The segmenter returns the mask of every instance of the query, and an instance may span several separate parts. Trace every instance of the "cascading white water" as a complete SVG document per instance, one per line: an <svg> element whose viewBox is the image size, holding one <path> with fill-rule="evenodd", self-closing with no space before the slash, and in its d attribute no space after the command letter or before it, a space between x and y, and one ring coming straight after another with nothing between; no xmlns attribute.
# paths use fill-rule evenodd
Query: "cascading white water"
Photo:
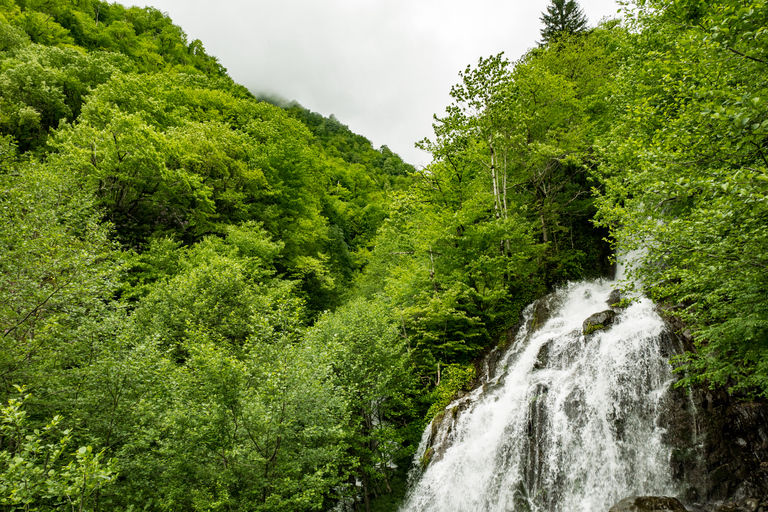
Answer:
<svg viewBox="0 0 768 512"><path fill-rule="evenodd" d="M660 346L664 324L649 300L640 300L621 312L610 329L597 331L585 337L582 333L582 322L592 314L608 309L606 301L615 282L572 283L549 298L551 317L541 326L529 333L534 307L527 308L525 325L500 363L503 368L498 378L469 396L451 404L441 423L426 430L421 449L430 443L434 458L413 487L402 512L502 512L604 512L622 498L633 495L673 495L677 492L669 470L669 449L662 440L664 432L658 421L667 391L674 380Z"/></svg>

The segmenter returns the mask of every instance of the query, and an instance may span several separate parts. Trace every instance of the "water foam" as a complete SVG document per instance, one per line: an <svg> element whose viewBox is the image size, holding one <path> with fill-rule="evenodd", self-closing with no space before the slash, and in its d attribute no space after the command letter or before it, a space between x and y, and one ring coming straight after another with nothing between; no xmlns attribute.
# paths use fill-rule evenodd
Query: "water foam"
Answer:
<svg viewBox="0 0 768 512"><path fill-rule="evenodd" d="M589 512L605 510L625 496L676 494L669 467L669 448L663 442L664 430L658 422L667 392L674 380L666 359L660 351L664 324L649 300L640 300L621 312L612 328L583 336L582 323L589 315L607 309L606 300L615 282L572 283L547 299L553 311L548 321L531 332L524 327L500 362L500 376L475 395L449 407L462 409L460 414L447 414L440 424L428 428L422 441L422 452L431 441L433 453L439 453L419 478L401 511L406 512L522 512ZM526 309L526 324L530 326L535 307Z"/></svg>

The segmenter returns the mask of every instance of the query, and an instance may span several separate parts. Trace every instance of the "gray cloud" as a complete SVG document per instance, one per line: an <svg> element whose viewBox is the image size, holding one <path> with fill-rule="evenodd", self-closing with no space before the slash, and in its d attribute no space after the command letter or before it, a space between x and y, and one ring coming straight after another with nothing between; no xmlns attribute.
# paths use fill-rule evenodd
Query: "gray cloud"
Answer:
<svg viewBox="0 0 768 512"><path fill-rule="evenodd" d="M385 144L415 166L429 163L429 155L414 148L414 142L431 135L432 114L441 114L450 101L448 91L458 80L458 72L481 57L504 51L510 59L516 59L537 43L540 27L539 16L550 0L472 0L286 0L274 1L220 0L214 3L202 0L152 0L137 5L150 5L166 13L187 32L190 39L200 39L209 53L218 57L234 79L256 93L271 93L298 102L307 108L327 116L333 114L354 131L368 137L376 147ZM602 17L617 15L615 0L581 0L581 5L594 26Z"/></svg>

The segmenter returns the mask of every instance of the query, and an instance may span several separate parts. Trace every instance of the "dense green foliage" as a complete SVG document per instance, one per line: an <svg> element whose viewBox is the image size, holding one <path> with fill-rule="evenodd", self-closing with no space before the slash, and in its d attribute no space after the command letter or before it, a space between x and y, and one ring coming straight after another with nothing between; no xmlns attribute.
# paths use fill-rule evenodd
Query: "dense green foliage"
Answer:
<svg viewBox="0 0 768 512"><path fill-rule="evenodd" d="M106 485L116 479L111 460L103 463L103 453L94 453L91 446L81 447L70 454L71 430L60 431L58 427L62 420L61 416L56 416L40 429L31 430L28 425L27 412L22 408L29 395L24 395L24 388L18 387L21 398L9 400L8 405L0 408L0 433L5 441L5 448L0 454L0 466L4 470L0 475L0 503L6 507L21 506L26 510L31 506L37 508L42 502L46 508L88 509L102 485Z"/></svg>
<svg viewBox="0 0 768 512"><path fill-rule="evenodd" d="M0 270L0 394L4 405L0 443L0 504L47 511L62 506L91 510L322 510L342 499L354 504L388 492L396 478L389 464L407 459L422 423L412 403L416 387L393 321L381 305L361 304L375 320L358 333L356 315L326 313L311 332L307 330L323 310L335 308L364 264L378 227L388 214L392 193L408 186L413 169L385 147L378 150L338 122L296 107L286 110L258 100L231 80L215 59L160 12L93 1L0 2ZM333 350L319 341L337 325L349 325L350 335ZM351 390L360 374L380 383L361 396ZM354 486L356 477L370 483L370 489Z"/></svg>
<svg viewBox="0 0 768 512"><path fill-rule="evenodd" d="M365 294L380 293L392 302L411 346L415 364L423 381L438 384L441 366L469 363L488 347L505 341L506 330L516 323L523 308L546 289L566 279L596 277L606 271L607 248L601 239L608 233L593 227L588 220L594 213L590 174L597 165L592 143L604 124L606 87L614 67L615 35L608 28L595 30L588 36L561 39L547 48L534 50L513 65L499 55L481 61L461 74L462 82L452 89L453 105L435 123L435 140L420 143L434 156L434 162L418 175L415 186L397 199L378 236L372 259L358 286Z"/></svg>
<svg viewBox="0 0 768 512"><path fill-rule="evenodd" d="M691 327L698 347L679 361L689 376L684 382L699 381L768 397L768 229L766 198L768 191L768 90L763 77L768 65L768 4L764 1L739 2L727 0L709 2L667 0L643 2L630 14L635 33L625 47L625 65L614 91L615 122L602 143L602 152L610 163L605 176L606 190L600 201L600 219L612 229L621 250L643 249L636 262L636 273L653 299L670 304Z"/></svg>
<svg viewBox="0 0 768 512"><path fill-rule="evenodd" d="M406 442L421 434L421 422L408 423L413 415L415 384L406 347L397 326L392 320L387 304L356 299L346 304L334 313L324 315L307 334L306 341L315 353L322 354L323 363L333 368L333 380L338 397L343 397L351 406L348 419L351 436L347 453L354 466L341 501L347 506L356 507L358 491L355 479L361 483L363 504L368 511L372 497L392 492L391 481L397 468L394 464L407 466L413 451Z"/></svg>
<svg viewBox="0 0 768 512"><path fill-rule="evenodd" d="M696 340L696 349L679 360L689 381L723 384L755 396L768 393L766 155L768 92L761 77L768 60L768 7L765 2L645 0L627 12L627 28L611 21L586 31L577 8L546 43L512 62L497 54L463 70L444 115L434 119L435 136L418 144L433 154L433 162L418 173L385 146L378 149L340 123L293 104L284 108L255 98L161 12L90 0L0 0L0 508L11 510L252 510L257 511L394 510L405 491L405 476L424 424L475 378L474 360L485 350L504 344L528 302L565 280L598 277L609 271L609 235L623 252L641 248L634 270L640 287L688 321Z"/></svg>

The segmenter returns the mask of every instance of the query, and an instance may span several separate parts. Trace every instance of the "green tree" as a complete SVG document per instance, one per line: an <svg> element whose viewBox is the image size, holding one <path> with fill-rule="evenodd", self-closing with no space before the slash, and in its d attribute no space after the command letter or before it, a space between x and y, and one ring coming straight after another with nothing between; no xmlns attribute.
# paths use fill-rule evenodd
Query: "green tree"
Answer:
<svg viewBox="0 0 768 512"><path fill-rule="evenodd" d="M470 360L497 338L499 326L510 316L517 317L515 309L523 306L535 290L535 258L540 252L535 243L529 223L517 216L506 220L494 218L492 200L482 179L467 183L468 187L456 189L460 184L452 168L432 163L421 187L393 204L390 217L381 228L371 262L361 282L361 289L369 293L382 293L389 298L412 349L412 358L425 384L438 382L438 365ZM501 240L510 240L509 250L500 251ZM449 204L462 209L450 209Z"/></svg>
<svg viewBox="0 0 768 512"><path fill-rule="evenodd" d="M152 359L154 389L132 408L129 418L132 432L120 449L126 478L112 501L123 506L149 506L163 510L212 510L303 511L324 509L335 487L341 483L339 467L344 459L345 406L343 400L329 384L328 366L318 365L286 335L276 332L268 339L254 338L235 356L219 338L203 329L189 330L184 343L188 354L184 366L165 359L161 350L150 349L143 356Z"/></svg>
<svg viewBox="0 0 768 512"><path fill-rule="evenodd" d="M185 33L160 11L154 8L125 7L119 4L96 1L61 2L55 1L33 2L9 0L0 5L0 22L6 22L22 30L35 43L63 48L77 48L90 51L105 50L111 53L120 53L128 57L141 72L159 72L170 70L220 77L232 84L224 69L215 57L208 55L199 39L188 43Z"/></svg>
<svg viewBox="0 0 768 512"><path fill-rule="evenodd" d="M542 44L546 44L561 34L574 34L585 31L587 27L587 20L581 8L576 0L551 0L551 4L546 9L546 13L542 13L540 20L544 23L544 28L541 29Z"/></svg>
<svg viewBox="0 0 768 512"><path fill-rule="evenodd" d="M113 260L113 246L109 239L109 227L101 222L91 194L83 191L74 177L35 162L26 162L19 159L15 147L7 137L0 140L0 345L0 395L5 401L16 382L39 386L45 383L55 383L57 377L79 362L84 353L89 352L99 319L102 315L107 316L110 306L104 300L115 287L120 265Z"/></svg>
<svg viewBox="0 0 768 512"><path fill-rule="evenodd" d="M91 437L106 446L124 477L100 498L103 505L114 508L145 507L176 510L246 509L251 510L322 510L342 480L346 446L347 406L332 383L330 366L300 344L306 312L293 284L275 276L273 262L281 248L256 222L231 227L224 238L211 236L188 248L175 246L176 257L169 261L167 253L174 244L158 239L153 250L130 258L131 296L136 301L129 322L113 340L107 340L95 361L79 371L77 415Z"/></svg>
<svg viewBox="0 0 768 512"><path fill-rule="evenodd" d="M618 114L612 130L604 140L602 150L611 165L604 169L605 192L599 203L601 221L610 227L621 251L642 250L635 262L635 273L644 291L687 321L697 346L678 361L688 373L683 382L703 382L711 386L726 385L730 390L768 397L767 339L768 335L765 271L768 243L765 202L768 169L765 152L768 135L768 90L759 76L764 72L768 43L766 2L679 2L670 0L639 3L633 14L635 34L627 47L627 61L613 97Z"/></svg>
<svg viewBox="0 0 768 512"><path fill-rule="evenodd" d="M0 133L14 136L23 151L37 148L45 143L49 131L57 127L61 121L71 122L79 116L82 105L91 88L103 83L114 73L131 69L130 63L121 56L99 52L84 55L74 49L49 47L38 45L27 45L6 54L0 73Z"/></svg>
<svg viewBox="0 0 768 512"><path fill-rule="evenodd" d="M586 36L562 36L545 48L533 51L517 63L507 88L515 114L516 145L509 151L510 180L508 185L521 203L527 205L528 219L538 224L541 242L549 244L547 259L543 269L547 286L565 279L576 279L598 274L607 268L608 247L602 241L608 232L595 229L589 220L595 213L590 189L595 184L593 172L602 164L594 150L595 140L609 122L607 97L616 67L616 52L624 31L606 24L593 30Z"/></svg>
<svg viewBox="0 0 768 512"><path fill-rule="evenodd" d="M609 246L601 240L608 231L590 224L595 211L591 192L593 172L601 164L594 151L594 138L606 128L608 85L616 67L614 57L624 32L607 25L580 37L564 35L545 47L534 50L512 65L499 54L480 61L460 74L462 81L451 89L453 104L447 108L445 117L435 117L435 138L419 144L433 154L434 162L415 178L414 186L391 202L389 217L380 228L368 267L358 282L358 294L371 297L378 294L389 299L411 348L411 357L425 387L437 386L446 367L463 368L485 348L505 340L506 331L525 305L548 287L566 280L600 275L608 267ZM445 399L445 384L438 398Z"/></svg>
<svg viewBox="0 0 768 512"><path fill-rule="evenodd" d="M69 453L72 437L70 430L62 430L59 426L62 420L61 416L55 416L40 429L33 429L28 425L29 421L24 406L29 397L24 387L16 387L21 397L10 399L7 405L0 407L0 434L3 440L3 449L0 453L0 504L15 510L42 510L47 511L67 509L73 511L93 510L94 495L103 487L110 485L117 477L112 460L104 461L102 452L95 454L91 446L82 446L73 453Z"/></svg>
<svg viewBox="0 0 768 512"><path fill-rule="evenodd" d="M398 331L398 326L385 303L357 299L349 302L335 312L324 314L307 334L306 343L309 352L317 357L319 364L332 369L331 381L340 395L344 397L348 408L349 463L346 467L350 484L345 487L346 500L351 499L356 510L361 500L366 512L370 512L372 499L393 492L393 476L398 465L406 465L413 452L421 423L413 422L413 396L415 383L404 341ZM356 479L362 483L362 490L357 490Z"/></svg>

